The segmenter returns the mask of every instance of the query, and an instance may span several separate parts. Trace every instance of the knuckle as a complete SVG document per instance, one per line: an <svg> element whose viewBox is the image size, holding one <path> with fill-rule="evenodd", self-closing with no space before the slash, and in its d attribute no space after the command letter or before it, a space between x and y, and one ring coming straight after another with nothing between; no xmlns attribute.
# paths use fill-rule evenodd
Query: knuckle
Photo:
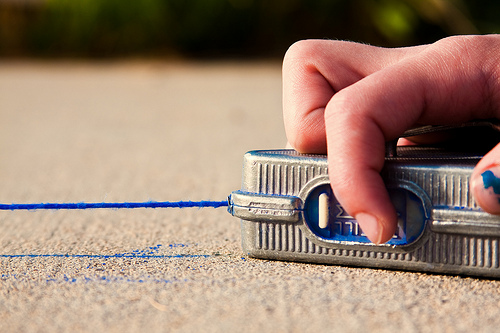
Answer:
<svg viewBox="0 0 500 333"><path fill-rule="evenodd" d="M294 43L289 47L284 56L283 65L284 68L306 68L314 71L320 61L326 57L330 61L334 61L334 53L328 51L336 48L334 44L344 42L338 41L315 39L310 39L308 40L301 40Z"/></svg>
<svg viewBox="0 0 500 333"><path fill-rule="evenodd" d="M487 54L489 58L493 55L489 51L493 49L497 50L500 45L500 37L497 35L467 35L463 36L452 36L444 38L434 43L434 48L444 52L448 52L455 55L459 55L462 59L464 58L468 61L475 62L480 59L485 59ZM497 51L495 54L497 59L498 59Z"/></svg>
<svg viewBox="0 0 500 333"><path fill-rule="evenodd" d="M292 44L288 49L285 54L285 61L308 58L317 51L318 47L324 41L318 40L301 40Z"/></svg>
<svg viewBox="0 0 500 333"><path fill-rule="evenodd" d="M338 92L332 97L327 106L325 112L325 123L338 122L348 123L356 117L358 112L359 107L357 108L355 104L358 99L353 94L351 91L352 89L347 88Z"/></svg>

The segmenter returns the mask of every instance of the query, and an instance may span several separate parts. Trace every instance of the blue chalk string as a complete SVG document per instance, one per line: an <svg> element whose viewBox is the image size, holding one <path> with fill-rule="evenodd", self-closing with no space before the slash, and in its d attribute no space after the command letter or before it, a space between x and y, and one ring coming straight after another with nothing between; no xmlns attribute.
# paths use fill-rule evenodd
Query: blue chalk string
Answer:
<svg viewBox="0 0 500 333"><path fill-rule="evenodd" d="M133 202L111 203L101 202L103 203L87 203L83 202L77 203L44 203L22 204L0 204L0 210L72 210L95 209L124 209L147 208L202 208L209 207L213 208L228 207L228 201L181 201L173 202L167 201L163 202L151 201L146 202Z"/></svg>

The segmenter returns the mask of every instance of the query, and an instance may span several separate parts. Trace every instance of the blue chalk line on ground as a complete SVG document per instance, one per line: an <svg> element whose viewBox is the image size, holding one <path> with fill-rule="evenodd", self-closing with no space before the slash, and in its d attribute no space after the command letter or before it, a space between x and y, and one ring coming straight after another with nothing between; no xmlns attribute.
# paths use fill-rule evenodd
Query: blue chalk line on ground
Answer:
<svg viewBox="0 0 500 333"><path fill-rule="evenodd" d="M0 204L0 210L72 210L95 209L124 209L147 208L202 208L209 207L213 208L228 207L228 201L178 201L174 202L166 201L162 202L154 201L148 201L146 202L134 202L108 203L104 202L100 203L87 203L83 202L77 203L43 203L21 204Z"/></svg>
<svg viewBox="0 0 500 333"><path fill-rule="evenodd" d="M150 255L144 254L140 255L126 254L95 255L87 254L0 254L0 258L77 258L100 259L105 259L126 258L135 259L133 258L146 259L164 259L187 258L208 258L212 255L198 254L182 254L162 255L156 254Z"/></svg>

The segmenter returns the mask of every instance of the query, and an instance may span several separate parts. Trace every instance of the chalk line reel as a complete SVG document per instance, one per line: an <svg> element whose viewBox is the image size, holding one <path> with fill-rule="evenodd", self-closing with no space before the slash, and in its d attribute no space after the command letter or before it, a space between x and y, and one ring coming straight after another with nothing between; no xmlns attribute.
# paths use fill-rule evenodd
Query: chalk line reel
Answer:
<svg viewBox="0 0 500 333"><path fill-rule="evenodd" d="M426 147L416 146L398 147L394 144L387 148L385 166L381 174L385 182L398 215L397 231L390 241L381 245L374 244L364 235L356 220L347 214L336 200L329 183L327 157L323 155L304 155L291 150L249 151L244 157L242 188L229 196L229 210L232 215L241 219L242 244L244 252L255 258L394 269L451 274L460 274L493 277L500 277L500 216L491 215L481 210L474 200L469 187L469 182L472 171L483 154L464 149L454 150L448 147ZM497 125L480 121L461 125L458 129L475 130L486 127L494 130L498 142ZM410 136L458 128L456 127L433 126L409 131L405 135Z"/></svg>

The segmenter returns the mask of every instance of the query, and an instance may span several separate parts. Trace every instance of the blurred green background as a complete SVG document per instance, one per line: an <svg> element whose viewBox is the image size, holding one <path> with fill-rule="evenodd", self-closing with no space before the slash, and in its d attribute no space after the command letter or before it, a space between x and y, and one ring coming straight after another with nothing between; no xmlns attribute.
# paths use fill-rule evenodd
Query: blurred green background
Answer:
<svg viewBox="0 0 500 333"><path fill-rule="evenodd" d="M0 56L71 57L175 56L196 57L281 57L289 45L298 39L313 38L345 39L384 46L402 46L432 42L445 36L457 34L492 33L500 31L500 1L460 0L141 0L133 1L111 0L0 0Z"/></svg>

